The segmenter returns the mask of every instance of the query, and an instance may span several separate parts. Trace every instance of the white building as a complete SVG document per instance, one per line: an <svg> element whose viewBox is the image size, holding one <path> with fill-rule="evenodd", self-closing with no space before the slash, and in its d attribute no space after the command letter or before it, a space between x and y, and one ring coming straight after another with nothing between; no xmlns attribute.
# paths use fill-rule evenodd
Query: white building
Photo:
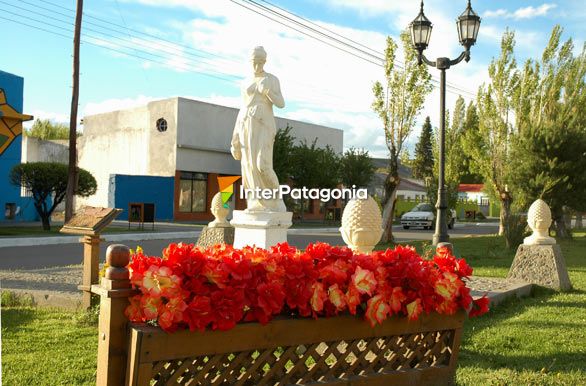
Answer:
<svg viewBox="0 0 586 386"><path fill-rule="evenodd" d="M230 144L238 109L178 97L153 102L141 107L84 117L84 134L79 140L79 166L91 172L96 178L98 185L97 193L86 199L78 199L77 204L119 208L127 210L130 203L155 203L156 219L197 220L208 220L213 218L209 210L212 197L218 190L217 175L241 175L240 163L231 157ZM317 146L330 146L340 154L343 149L343 131L318 125L276 117L277 128L292 127L291 134L299 140L311 142L317 138ZM235 207L244 208L244 203L238 198ZM120 219L126 218L128 212L121 214Z"/></svg>

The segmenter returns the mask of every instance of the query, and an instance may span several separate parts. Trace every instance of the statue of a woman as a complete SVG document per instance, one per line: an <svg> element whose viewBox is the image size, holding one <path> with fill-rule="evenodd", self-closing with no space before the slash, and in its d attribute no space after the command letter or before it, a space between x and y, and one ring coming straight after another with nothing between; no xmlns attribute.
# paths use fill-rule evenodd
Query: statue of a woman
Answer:
<svg viewBox="0 0 586 386"><path fill-rule="evenodd" d="M245 189L278 189L279 181L273 169L273 147L276 131L276 127L272 105L283 108L285 104L280 88L279 80L274 75L267 73L263 69L267 55L263 47L255 47L252 53L252 62L255 75L244 80L241 91L243 100L243 105L238 115L234 129L231 144L231 152L234 158L241 161L242 177L242 184ZM274 199L252 198L249 193L247 200L247 211L269 211L282 212L286 211L283 201L276 197Z"/></svg>

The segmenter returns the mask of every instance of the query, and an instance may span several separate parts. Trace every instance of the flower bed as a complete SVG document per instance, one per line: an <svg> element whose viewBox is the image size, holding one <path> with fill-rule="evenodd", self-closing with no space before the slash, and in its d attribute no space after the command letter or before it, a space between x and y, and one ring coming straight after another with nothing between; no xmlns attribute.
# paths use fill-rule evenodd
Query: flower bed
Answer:
<svg viewBox="0 0 586 386"><path fill-rule="evenodd" d="M199 330L228 330L234 328L237 323L255 321L266 324L277 315L308 317L328 317L346 313L363 315L373 328L392 315L405 316L412 321L418 319L422 313L453 315L459 310L466 310L471 317L488 311L488 299L483 298L473 301L463 279L472 274L472 270L463 259L456 259L447 249L441 250L430 260L422 259L412 247L398 247L368 254L357 254L344 247L335 247L322 243L310 245L304 252L285 244L280 244L268 250L249 248L238 250L228 246L220 246L204 249L181 243L171 245L163 251L163 258L147 256L140 250L133 254L129 268L131 282L141 293L132 297L125 313L132 322L156 322L166 333L182 329Z"/></svg>

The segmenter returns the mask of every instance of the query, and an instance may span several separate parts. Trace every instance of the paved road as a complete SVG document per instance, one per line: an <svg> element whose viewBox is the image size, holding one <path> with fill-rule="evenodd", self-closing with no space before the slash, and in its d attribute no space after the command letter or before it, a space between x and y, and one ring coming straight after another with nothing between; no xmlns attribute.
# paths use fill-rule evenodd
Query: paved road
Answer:
<svg viewBox="0 0 586 386"><path fill-rule="evenodd" d="M23 270L78 264L82 263L83 248L80 243L71 244L49 245L29 247L8 247L0 248L0 270L14 269ZM336 233L321 232L317 228L302 234L289 235L289 243L299 248L305 248L310 242L321 241L336 245L344 244L342 238ZM162 249L172 242L193 242L197 240L185 240L170 239L166 240L151 240L119 242L133 248L140 244L147 254L160 256ZM450 231L451 237L464 237L485 234L495 234L498 226L478 226L471 224L463 224ZM394 227L396 241L400 242L412 240L431 240L433 232L419 229L409 230L403 230L400 226ZM101 246L100 256L104 259L106 247L111 243L104 242Z"/></svg>

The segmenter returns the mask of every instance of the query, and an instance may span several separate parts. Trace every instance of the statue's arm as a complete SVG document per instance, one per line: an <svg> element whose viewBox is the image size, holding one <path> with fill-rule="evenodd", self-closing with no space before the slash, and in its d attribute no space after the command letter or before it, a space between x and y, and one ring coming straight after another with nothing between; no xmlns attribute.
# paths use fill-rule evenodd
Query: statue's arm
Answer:
<svg viewBox="0 0 586 386"><path fill-rule="evenodd" d="M235 125L231 141L231 146L230 150L232 155L235 160L240 160L241 158L241 146L239 134L241 123L241 121L240 112L239 112Z"/></svg>
<svg viewBox="0 0 586 386"><path fill-rule="evenodd" d="M271 75L271 87L267 87L263 92L272 103L279 108L285 108L285 102L281 92L279 79Z"/></svg>

